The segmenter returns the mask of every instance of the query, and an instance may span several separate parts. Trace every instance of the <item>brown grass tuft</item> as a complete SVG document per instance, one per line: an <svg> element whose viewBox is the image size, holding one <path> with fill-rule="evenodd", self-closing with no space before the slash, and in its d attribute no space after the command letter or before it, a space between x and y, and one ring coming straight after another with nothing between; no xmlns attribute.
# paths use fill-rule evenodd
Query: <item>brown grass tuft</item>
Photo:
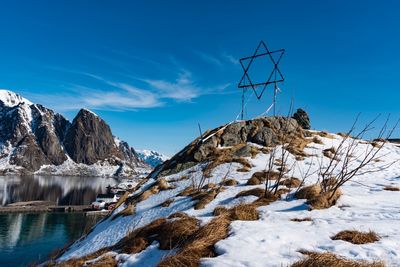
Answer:
<svg viewBox="0 0 400 267"><path fill-rule="evenodd" d="M213 155L211 159L210 160L210 165L209 163L203 171L203 172L206 177L210 176L213 169L222 164L234 162L242 164L242 171L246 171L252 168L253 167L249 161L245 158L243 157L239 157L235 156L235 152L247 145L245 144L238 144L238 145L228 148L219 149L221 148L215 148L212 154Z"/></svg>
<svg viewBox="0 0 400 267"><path fill-rule="evenodd" d="M257 220L259 219L259 215L257 209L257 205L251 204L239 204L231 209L230 212L230 219L233 220L241 220L248 221Z"/></svg>
<svg viewBox="0 0 400 267"><path fill-rule="evenodd" d="M323 153L324 156L329 158L332 159L334 158L336 152L336 148L334 147L330 147L332 148L324 149L322 153Z"/></svg>
<svg viewBox="0 0 400 267"><path fill-rule="evenodd" d="M313 198L309 199L307 203L311 206L312 209L325 209L334 206L341 195L342 194L340 189L338 189L334 193L330 191L322 193L317 196Z"/></svg>
<svg viewBox="0 0 400 267"><path fill-rule="evenodd" d="M322 193L322 189L320 185L310 185L312 186L307 186L303 187L298 191L295 193L295 197L299 199L310 199L315 197Z"/></svg>
<svg viewBox="0 0 400 267"><path fill-rule="evenodd" d="M93 267L116 267L118 264L117 259L116 261L115 256L110 255L106 255L102 257L101 258L94 262L89 264L88 266Z"/></svg>
<svg viewBox="0 0 400 267"><path fill-rule="evenodd" d="M192 198L193 200L197 200L199 201L195 204L194 209L202 209L208 204L214 200L218 193L217 190L212 190L205 192L201 192L197 194L195 194Z"/></svg>
<svg viewBox="0 0 400 267"><path fill-rule="evenodd" d="M301 180L297 178L293 177L291 177L291 178L283 180L278 184L283 185L289 188L292 188L299 187L301 183Z"/></svg>
<svg viewBox="0 0 400 267"><path fill-rule="evenodd" d="M321 132L316 132L315 134L322 137L332 139L336 138L331 134L325 131L319 131Z"/></svg>
<svg viewBox="0 0 400 267"><path fill-rule="evenodd" d="M168 217L168 219L179 218L186 218L190 216L183 212L177 212L172 214Z"/></svg>
<svg viewBox="0 0 400 267"><path fill-rule="evenodd" d="M380 240L380 239L379 235L372 231L366 232L362 232L354 230L346 230L340 232L331 238L333 240L341 240L349 242L355 244L363 244L372 243Z"/></svg>
<svg viewBox="0 0 400 267"><path fill-rule="evenodd" d="M247 183L245 184L250 185L257 185L261 184L261 182L258 178L254 177L250 177L252 178L248 179Z"/></svg>
<svg viewBox="0 0 400 267"><path fill-rule="evenodd" d="M363 261L357 261L348 259L341 257L329 252L323 253L308 253L307 257L301 260L294 263L291 267L385 267L384 263L380 261L369 262Z"/></svg>
<svg viewBox="0 0 400 267"><path fill-rule="evenodd" d="M290 219L290 221L297 222L312 221L312 218L308 217L304 217L306 218L294 218Z"/></svg>
<svg viewBox="0 0 400 267"><path fill-rule="evenodd" d="M177 195L180 196L188 196L194 193L195 191L193 187L191 186L190 186L186 188Z"/></svg>
<svg viewBox="0 0 400 267"><path fill-rule="evenodd" d="M117 219L119 217L123 216L123 217L131 215L133 215L135 212L136 205L132 202L133 203L130 203L121 211L113 216L112 219L113 220Z"/></svg>
<svg viewBox="0 0 400 267"><path fill-rule="evenodd" d="M236 195L236 198L246 196L250 196L263 197L265 193L265 189L263 188L253 188L255 189L246 190L242 191Z"/></svg>
<svg viewBox="0 0 400 267"><path fill-rule="evenodd" d="M383 189L383 190L390 191L400 191L400 187L389 186L385 186Z"/></svg>
<svg viewBox="0 0 400 267"><path fill-rule="evenodd" d="M186 242L192 234L193 235L199 228L199 224L198 220L192 217L184 217L186 218L174 219L162 225L158 232L156 239L160 244L160 249L167 249L167 250L176 248L180 246Z"/></svg>
<svg viewBox="0 0 400 267"><path fill-rule="evenodd" d="M173 267L200 266L200 259L204 257L212 257L216 256L216 255L213 249L214 245L219 241L227 237L228 233L228 228L231 221L225 216L218 216L209 223L196 231L188 241L182 248L182 249L175 254L164 259L157 265L160 267Z"/></svg>
<svg viewBox="0 0 400 267"><path fill-rule="evenodd" d="M126 191L119 199L114 208L115 209L122 205L124 203L125 203L129 196L130 192Z"/></svg>
<svg viewBox="0 0 400 267"><path fill-rule="evenodd" d="M234 179L228 179L224 181L223 180L223 185L228 186L234 186L238 184L238 182Z"/></svg>
<svg viewBox="0 0 400 267"><path fill-rule="evenodd" d="M312 139L312 142L318 144L323 144L322 140L316 136L315 135Z"/></svg>
<svg viewBox="0 0 400 267"><path fill-rule="evenodd" d="M172 198L170 198L168 199L159 205L163 206L161 207L169 207L171 203L172 204L174 201L174 199Z"/></svg>

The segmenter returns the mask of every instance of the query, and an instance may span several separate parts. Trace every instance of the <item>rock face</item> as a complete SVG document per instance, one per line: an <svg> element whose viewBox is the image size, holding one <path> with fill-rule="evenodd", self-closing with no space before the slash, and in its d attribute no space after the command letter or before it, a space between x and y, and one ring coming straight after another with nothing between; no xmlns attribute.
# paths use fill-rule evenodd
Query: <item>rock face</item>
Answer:
<svg viewBox="0 0 400 267"><path fill-rule="evenodd" d="M109 157L115 156L119 158L123 158L123 154L114 143L114 139L110 128L103 120L93 113L85 109L81 109L74 119L65 136L64 143L65 148L69 156L77 163L93 164L100 160L103 160Z"/></svg>
<svg viewBox="0 0 400 267"><path fill-rule="evenodd" d="M304 110L299 108L294 114L293 117L298 123L302 128L307 130L311 128L310 120L308 115Z"/></svg>
<svg viewBox="0 0 400 267"><path fill-rule="evenodd" d="M38 104L34 104L15 93L0 89L0 173L30 174L40 170L40 174L52 174L55 169L58 174L69 175L97 175L108 176L117 174L122 175L135 174L136 170L144 170L149 167L141 161L134 150L126 142L120 141L116 142L109 126L100 117L88 110L81 109L72 123L59 114ZM98 164L99 173L93 165L88 173L85 165ZM100 171L102 167L107 168L106 172ZM67 172L63 172L63 167ZM46 166L45 170L41 169Z"/></svg>
<svg viewBox="0 0 400 267"><path fill-rule="evenodd" d="M277 145L283 132L287 135L303 135L303 130L296 120L292 118L278 117L266 117L243 121L238 121L206 132L187 146L173 157L162 164L156 167L150 176L154 178L160 175L165 175L183 170L200 162L207 162L212 156L217 148L226 147L230 147L249 142L268 147ZM236 153L246 154L246 148L243 148Z"/></svg>

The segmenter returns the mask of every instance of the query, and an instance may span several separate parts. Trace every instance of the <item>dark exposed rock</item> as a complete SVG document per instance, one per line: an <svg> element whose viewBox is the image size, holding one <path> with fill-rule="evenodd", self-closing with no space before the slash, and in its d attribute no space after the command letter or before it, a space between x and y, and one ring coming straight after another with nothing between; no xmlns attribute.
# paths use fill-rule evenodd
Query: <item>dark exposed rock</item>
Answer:
<svg viewBox="0 0 400 267"><path fill-rule="evenodd" d="M299 108L293 115L293 117L298 123L302 128L307 130L311 128L309 116L308 115L303 109Z"/></svg>
<svg viewBox="0 0 400 267"><path fill-rule="evenodd" d="M249 142L264 146L276 146L279 142L279 135L285 132L289 135L303 135L303 131L295 119L282 117L265 117L252 120L235 122L206 132L200 137L195 140L169 160L156 167L150 176L154 178L159 176L171 174L192 166L200 162L206 162L210 159L218 147L230 147ZM250 149L247 145L235 151L237 157L250 156Z"/></svg>
<svg viewBox="0 0 400 267"><path fill-rule="evenodd" d="M22 139L13 153L10 158L10 163L25 168L25 169L35 171L39 169L42 165L51 163L46 156L40 148L35 141L34 137L32 135L28 135Z"/></svg>
<svg viewBox="0 0 400 267"><path fill-rule="evenodd" d="M64 143L65 148L72 159L78 163L91 164L95 163L99 160L103 160L109 157L114 156L122 158L123 154L116 148L113 136L109 127L103 120L93 113L82 108L74 119L65 136Z"/></svg>

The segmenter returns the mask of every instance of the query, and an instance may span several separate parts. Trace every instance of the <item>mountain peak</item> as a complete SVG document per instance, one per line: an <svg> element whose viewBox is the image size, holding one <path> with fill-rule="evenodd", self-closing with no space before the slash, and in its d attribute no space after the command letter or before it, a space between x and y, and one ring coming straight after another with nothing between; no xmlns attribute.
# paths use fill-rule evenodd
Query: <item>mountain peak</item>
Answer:
<svg viewBox="0 0 400 267"><path fill-rule="evenodd" d="M16 93L15 92L3 89L0 89L0 102L5 106L9 107L13 107L23 103L24 103L28 105L34 104L33 103Z"/></svg>

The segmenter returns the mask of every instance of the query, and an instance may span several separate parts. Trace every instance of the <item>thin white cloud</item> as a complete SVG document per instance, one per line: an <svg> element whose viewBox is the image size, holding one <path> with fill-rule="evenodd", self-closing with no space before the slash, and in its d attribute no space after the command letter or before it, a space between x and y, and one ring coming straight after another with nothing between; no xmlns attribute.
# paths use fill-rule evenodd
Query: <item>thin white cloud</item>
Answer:
<svg viewBox="0 0 400 267"><path fill-rule="evenodd" d="M222 66L223 64L220 59L212 55L199 51L195 51L195 52L200 58L206 62L213 64L213 65Z"/></svg>
<svg viewBox="0 0 400 267"><path fill-rule="evenodd" d="M235 65L239 65L239 59L237 59L231 55L225 52L221 55L226 61L227 61Z"/></svg>
<svg viewBox="0 0 400 267"><path fill-rule="evenodd" d="M218 94L224 93L224 89L231 84L226 84L210 87L206 87L196 84L190 72L186 70L182 70L178 74L176 80L148 79L136 79L145 85L146 89L140 88L129 83L109 80L96 74L75 71L73 72L96 80L100 82L100 89L96 89L80 84L70 84L65 86L61 93L51 95L37 94L29 94L33 102L41 103L58 111L63 111L74 110L85 107L85 108L103 110L130 110L159 107L164 105L168 100L181 101L190 101L203 95Z"/></svg>

